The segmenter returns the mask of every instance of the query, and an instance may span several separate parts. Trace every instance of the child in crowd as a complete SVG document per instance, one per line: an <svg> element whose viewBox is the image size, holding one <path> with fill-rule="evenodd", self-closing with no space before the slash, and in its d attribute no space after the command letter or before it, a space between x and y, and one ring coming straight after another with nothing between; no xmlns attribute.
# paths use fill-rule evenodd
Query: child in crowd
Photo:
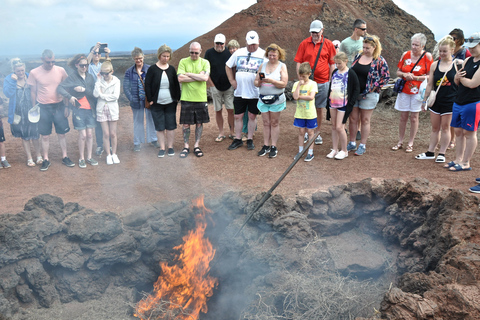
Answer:
<svg viewBox="0 0 480 320"><path fill-rule="evenodd" d="M318 127L317 120L317 116L314 99L318 89L316 82L310 79L310 75L312 74L312 70L308 62L303 62L299 68L299 81L295 82L292 89L293 97L297 102L296 112L295 113L294 126L299 128L299 134L298 138L299 144L299 152L295 157L295 159L299 157L304 148L304 136L306 131L310 137L314 137L314 129ZM314 158L313 151L313 143L312 143L304 160L308 162Z"/></svg>
<svg viewBox="0 0 480 320"><path fill-rule="evenodd" d="M5 138L4 131L3 127L2 116L0 115L0 163L0 169L5 168L10 168L11 166L6 159L5 152L5 148L4 144ZM0 96L0 109L4 110L3 109L3 100Z"/></svg>
<svg viewBox="0 0 480 320"><path fill-rule="evenodd" d="M345 130L345 124L353 108L353 106L360 92L358 77L356 76L355 72L347 67L348 57L343 51L334 56L337 69L333 71L329 89L329 97L327 101L327 121L331 118L332 126L332 142L333 146L331 151L326 157L330 159L334 158L338 160L342 160L348 156L347 145L347 136Z"/></svg>
<svg viewBox="0 0 480 320"><path fill-rule="evenodd" d="M113 67L110 61L107 60L102 64L100 73L102 78L96 82L93 94L97 99L97 121L101 123L103 134L103 138L104 148L107 154L106 161L107 165L117 164L121 163L117 155L117 122L119 118L119 108L118 101L120 94L120 81L117 77L113 75ZM111 151L110 148L110 140L111 142Z"/></svg>

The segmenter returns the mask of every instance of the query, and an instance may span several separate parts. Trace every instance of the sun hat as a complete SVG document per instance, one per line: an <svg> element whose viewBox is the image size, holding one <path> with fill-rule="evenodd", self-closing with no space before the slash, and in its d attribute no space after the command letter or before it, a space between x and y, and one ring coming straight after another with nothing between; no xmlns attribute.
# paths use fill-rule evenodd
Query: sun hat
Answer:
<svg viewBox="0 0 480 320"><path fill-rule="evenodd" d="M315 20L311 23L309 32L316 32L316 33L320 32L323 28L323 23L319 20Z"/></svg>
<svg viewBox="0 0 480 320"><path fill-rule="evenodd" d="M37 123L39 121L40 117L40 109L37 103L33 108L29 110L28 114L28 118L29 122L33 123Z"/></svg>
<svg viewBox="0 0 480 320"><path fill-rule="evenodd" d="M469 48L473 48L474 47L478 44L480 43L480 32L476 32L478 33L475 33L471 36L470 37L465 39L465 41L464 46Z"/></svg>
<svg viewBox="0 0 480 320"><path fill-rule="evenodd" d="M255 44L259 44L259 37L257 33L258 32L253 31L249 31L246 36L246 39L247 45Z"/></svg>

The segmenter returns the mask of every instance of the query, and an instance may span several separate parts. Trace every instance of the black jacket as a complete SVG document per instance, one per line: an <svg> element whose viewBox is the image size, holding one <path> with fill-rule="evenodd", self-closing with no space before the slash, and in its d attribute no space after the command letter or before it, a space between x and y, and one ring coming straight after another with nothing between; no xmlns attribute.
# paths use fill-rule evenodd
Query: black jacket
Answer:
<svg viewBox="0 0 480 320"><path fill-rule="evenodd" d="M155 64L148 69L145 80L145 92L147 100L155 103L158 99L158 95L162 76L166 74L168 78L170 86L170 92L172 99L177 103L180 99L180 86L176 72L175 68L173 66L169 65L168 69L164 70L161 69Z"/></svg>
<svg viewBox="0 0 480 320"><path fill-rule="evenodd" d="M347 93L348 101L346 107L346 111L342 123L346 123L347 120L360 93L360 89L359 82L358 78L355 72L351 69L348 70ZM330 98L328 98L326 107L327 111L326 120L330 120ZM328 90L329 97L331 90L331 81ZM332 75L339 70L335 69L332 74Z"/></svg>

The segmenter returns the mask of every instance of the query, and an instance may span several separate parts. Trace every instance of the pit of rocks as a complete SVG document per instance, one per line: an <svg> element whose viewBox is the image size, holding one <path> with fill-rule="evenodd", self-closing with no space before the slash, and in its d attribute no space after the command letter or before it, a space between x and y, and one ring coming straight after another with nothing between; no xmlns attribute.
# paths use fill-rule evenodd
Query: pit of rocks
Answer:
<svg viewBox="0 0 480 320"><path fill-rule="evenodd" d="M263 195L228 192L217 198L205 198L205 206L211 211L206 234L217 251L209 273L218 279L218 286L208 303L208 313L200 315L202 320L221 319L378 319L480 319L480 289L479 200L461 191L442 187L422 178L411 181L380 179L367 179L359 182L331 187L327 190L300 190L294 198L286 199L277 195L270 197L240 232L235 235ZM0 319L133 319L134 304L153 289L153 284L161 273L159 262L172 262L175 252L172 248L182 243L182 237L193 228L196 211L191 201L158 203L122 212L95 212L76 203L64 203L62 199L51 195L40 195L27 202L22 212L0 216Z"/></svg>

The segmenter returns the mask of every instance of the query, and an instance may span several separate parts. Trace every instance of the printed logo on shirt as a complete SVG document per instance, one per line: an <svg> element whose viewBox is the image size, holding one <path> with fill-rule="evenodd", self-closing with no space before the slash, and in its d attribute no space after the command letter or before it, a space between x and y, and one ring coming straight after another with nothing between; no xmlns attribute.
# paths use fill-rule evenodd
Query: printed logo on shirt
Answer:
<svg viewBox="0 0 480 320"><path fill-rule="evenodd" d="M260 58L248 56L241 56L237 58L237 64L236 66L237 72L241 72L256 73L263 62L265 60L262 58Z"/></svg>

